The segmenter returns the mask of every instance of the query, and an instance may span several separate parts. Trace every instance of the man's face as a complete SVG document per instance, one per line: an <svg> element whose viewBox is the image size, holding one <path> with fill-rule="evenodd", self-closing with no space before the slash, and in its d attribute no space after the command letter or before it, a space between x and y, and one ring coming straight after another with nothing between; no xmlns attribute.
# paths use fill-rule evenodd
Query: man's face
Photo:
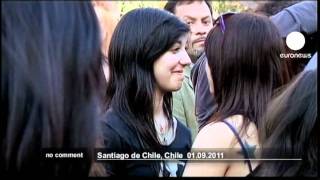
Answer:
<svg viewBox="0 0 320 180"><path fill-rule="evenodd" d="M212 16L210 12L209 8L205 1L195 1L190 4L181 4L177 5L175 11L175 15L178 17L190 26L191 31L191 35L189 41L187 45L187 51L192 60L197 59L200 54L204 51L204 43L209 31L210 31L213 26L212 23Z"/></svg>

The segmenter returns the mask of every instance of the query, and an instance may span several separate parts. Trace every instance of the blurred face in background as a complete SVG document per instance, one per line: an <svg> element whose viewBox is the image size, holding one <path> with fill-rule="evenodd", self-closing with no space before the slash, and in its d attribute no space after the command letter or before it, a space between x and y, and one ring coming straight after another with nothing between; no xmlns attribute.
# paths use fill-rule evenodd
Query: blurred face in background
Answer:
<svg viewBox="0 0 320 180"><path fill-rule="evenodd" d="M101 33L102 42L103 50L104 55L107 55L111 38L114 30L119 20L120 16L116 11L110 11L105 8L102 6L95 6L95 11L99 21Z"/></svg>
<svg viewBox="0 0 320 180"><path fill-rule="evenodd" d="M108 82L109 76L109 70L107 54L108 55L109 46L113 32L120 18L120 14L116 7L115 6L114 2L100 1L96 2L93 2L95 11L99 21L101 35L102 43L102 51L105 57L103 61L103 69L105 76L107 82Z"/></svg>
<svg viewBox="0 0 320 180"><path fill-rule="evenodd" d="M187 3L178 4L175 9L175 15L190 26L191 31L191 35L189 38L187 45L187 51L193 62L195 61L204 50L204 43L207 36L210 30L212 29L213 25L212 14L211 16L210 10L208 6L205 1L194 1L191 3Z"/></svg>

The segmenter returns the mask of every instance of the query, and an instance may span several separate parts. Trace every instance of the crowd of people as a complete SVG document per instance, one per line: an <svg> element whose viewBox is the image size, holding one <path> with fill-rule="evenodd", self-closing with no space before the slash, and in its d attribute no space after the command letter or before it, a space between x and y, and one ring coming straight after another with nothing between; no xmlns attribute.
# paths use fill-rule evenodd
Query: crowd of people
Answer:
<svg viewBox="0 0 320 180"><path fill-rule="evenodd" d="M2 46L1 71L0 169L0 174L8 175L55 176L136 176L159 177L219 177L223 176L242 177L299 176L318 177L318 153L320 124L317 115L317 1L297 1L286 3L275 1L263 3L254 10L243 12L226 12L214 18L211 2L206 0L169 1L163 8L140 8L132 10L121 17L114 11L113 1L71 2L46 1L32 2L1 2L1 42ZM109 161L97 162L94 151L98 148L111 152L127 153L142 152L178 152L184 154L205 149L209 150L222 149L225 154L235 154L235 161L195 161L183 159L146 161ZM51 161L43 157L43 151L48 150L81 150L86 155L80 160ZM306 38L305 47L297 51L291 50L286 44L286 37L293 31L301 32ZM312 58L284 58L279 55L287 53L308 53Z"/></svg>

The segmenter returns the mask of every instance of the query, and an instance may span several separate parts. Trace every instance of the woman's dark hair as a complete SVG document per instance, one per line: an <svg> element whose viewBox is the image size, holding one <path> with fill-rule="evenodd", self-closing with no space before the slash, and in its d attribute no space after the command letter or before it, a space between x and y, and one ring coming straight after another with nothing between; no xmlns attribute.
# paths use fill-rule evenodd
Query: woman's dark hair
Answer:
<svg viewBox="0 0 320 180"><path fill-rule="evenodd" d="M244 116L244 122L240 132L247 128L250 122L254 122L256 126L259 126L261 117L266 108L268 102L272 95L273 90L282 84L280 59L279 56L283 48L280 36L275 26L267 17L246 13L240 13L224 17L225 25L225 31L223 35L219 24L209 32L205 45L205 51L208 58L208 65L209 65L214 86L214 93L218 106L217 112L210 121L220 121L232 115L240 114Z"/></svg>
<svg viewBox="0 0 320 180"><path fill-rule="evenodd" d="M0 138L1 154L0 169L6 173L13 174L30 174L61 175L74 174L87 176L93 160L92 154L96 141L98 131L97 127L100 103L98 92L100 88L102 68L101 63L101 45L98 21L93 8L90 2L68 2L43 1L39 2L1 2L1 105ZM84 154L84 159L77 161L49 161L43 155L43 148L69 149L80 148Z"/></svg>
<svg viewBox="0 0 320 180"><path fill-rule="evenodd" d="M260 129L260 141L262 144L262 158L301 158L303 161L285 161L263 162L260 166L257 176L317 176L318 158L319 137L320 125L317 115L317 70L313 71L304 71L281 93L274 97L274 98L270 103L264 117L265 121L264 126Z"/></svg>
<svg viewBox="0 0 320 180"><path fill-rule="evenodd" d="M141 8L130 11L121 19L116 28L112 37L109 50L110 77L107 89L107 95L109 104L136 133L140 140L141 146L148 150L156 150L161 147L158 140L153 118L154 112L154 106L156 82L154 75L153 65L156 60L163 54L183 35L189 32L189 27L174 16L163 10L148 8ZM172 93L168 92L164 94L163 103L163 109L172 126Z"/></svg>

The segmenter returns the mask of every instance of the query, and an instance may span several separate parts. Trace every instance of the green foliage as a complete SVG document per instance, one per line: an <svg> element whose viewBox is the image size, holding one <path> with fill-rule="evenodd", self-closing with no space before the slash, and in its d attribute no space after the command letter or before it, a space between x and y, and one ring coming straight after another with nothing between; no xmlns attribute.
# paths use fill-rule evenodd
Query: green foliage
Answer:
<svg viewBox="0 0 320 180"><path fill-rule="evenodd" d="M117 1L119 9L120 9L121 16L130 11L137 8L146 7L160 8L161 9L163 8L167 1L166 0L162 0L154 1L156 0L150 1L142 1L133 0L129 1ZM237 12L239 12L247 10L247 7L246 7L239 2L241 1L219 1L213 0L212 3L212 7L214 12L213 15L216 16L219 14L230 11Z"/></svg>
<svg viewBox="0 0 320 180"><path fill-rule="evenodd" d="M148 7L158 8L162 9L164 6L166 2L165 0L156 1L152 0L154 1L119 1L117 2L120 10L121 16L132 10L137 8Z"/></svg>
<svg viewBox="0 0 320 180"><path fill-rule="evenodd" d="M241 12L247 10L247 7L246 7L239 2L241 1L212 1L211 0L212 4L213 11L219 14L221 14L227 12Z"/></svg>

